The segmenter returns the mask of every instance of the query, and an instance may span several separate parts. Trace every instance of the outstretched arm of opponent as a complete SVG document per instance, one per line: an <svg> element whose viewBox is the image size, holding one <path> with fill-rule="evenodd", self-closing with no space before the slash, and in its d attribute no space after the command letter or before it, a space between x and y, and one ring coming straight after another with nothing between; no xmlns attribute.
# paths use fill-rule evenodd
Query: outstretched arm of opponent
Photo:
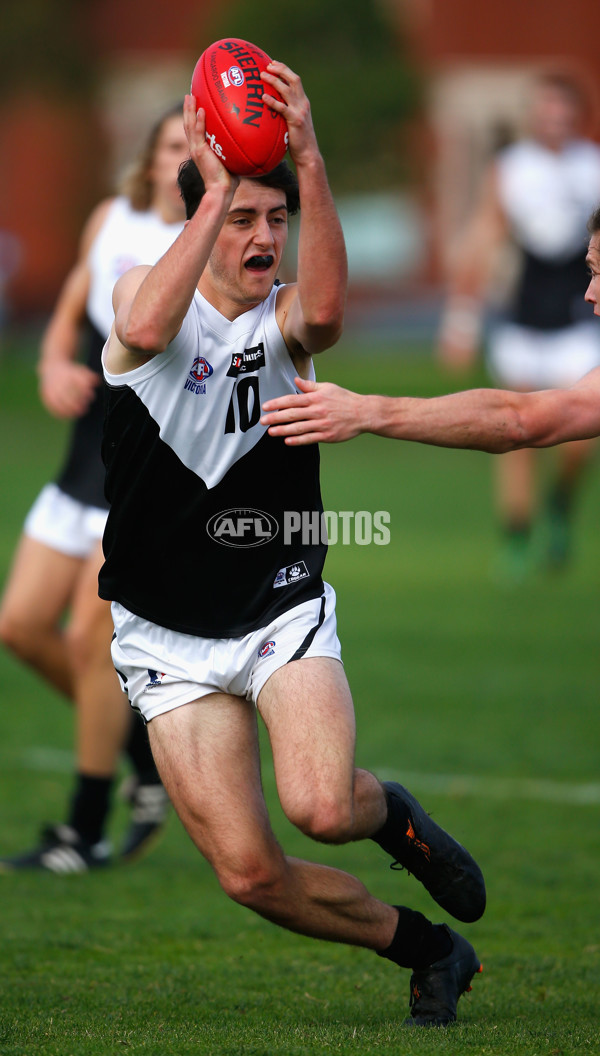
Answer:
<svg viewBox="0 0 600 1056"><path fill-rule="evenodd" d="M570 389L523 393L491 389L476 389L428 399L357 394L330 383L320 384L295 378L301 394L284 396L265 402L261 422L269 426L270 435L285 437L288 445L345 441L367 431L385 437L447 447L466 448L498 453L524 447L542 447L600 435L600 368L596 368Z"/></svg>
<svg viewBox="0 0 600 1056"><path fill-rule="evenodd" d="M347 282L347 259L343 234L327 178L324 161L320 153L312 121L310 106L299 77L281 62L272 62L262 77L267 86L263 99L271 108L285 117L288 127L290 153L295 165L299 185L301 208L298 253L297 283L281 290L278 299L278 322L292 355L313 354L332 346L342 334ZM280 102L268 93L269 85L277 89L285 102Z"/></svg>

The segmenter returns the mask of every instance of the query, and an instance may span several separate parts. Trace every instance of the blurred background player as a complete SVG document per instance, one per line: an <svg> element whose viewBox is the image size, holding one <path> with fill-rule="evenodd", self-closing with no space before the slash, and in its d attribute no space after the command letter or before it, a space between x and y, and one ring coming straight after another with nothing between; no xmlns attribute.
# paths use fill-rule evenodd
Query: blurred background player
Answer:
<svg viewBox="0 0 600 1056"><path fill-rule="evenodd" d="M101 542L108 509L104 494L104 468L100 455L104 410L100 354L113 321L112 292L116 280L133 265L156 262L182 230L185 212L177 183L178 166L189 156L180 103L162 116L151 131L142 152L122 181L121 195L101 202L89 217L82 235L79 259L67 277L42 340L39 373L41 398L46 408L57 417L75 419L62 469L54 482L45 486L27 516L0 609L0 636L6 647L76 705L76 740L77 774L66 825L45 826L40 845L28 853L0 860L0 869L39 868L57 872L75 872L107 864L111 852L103 837L119 754L125 749L134 770L127 787L133 813L121 850L121 859L131 860L147 848L166 820L168 800L156 771L143 721L133 714L118 682L109 652L113 628L109 604L98 597L98 572L103 560ZM87 344L85 363L76 361L84 336Z"/></svg>
<svg viewBox="0 0 600 1056"><path fill-rule="evenodd" d="M584 313L583 295L587 285L585 261L587 242L586 221L600 198L600 147L580 137L586 104L578 84L561 75L548 74L539 78L533 90L529 117L530 137L501 150L486 175L481 198L451 269L450 289L440 334L440 358L452 368L469 367L477 353L481 337L482 303L495 279L493 271L501 248L512 242L518 252L518 268L504 316L491 329L487 361L495 384L522 392L570 385L600 363L600 334ZM496 501L504 537L497 570L501 577L518 580L532 568L532 530L538 507L534 477L536 452L528 448L509 452L497 460ZM557 569L567 561L570 547L569 528L575 490L591 453L591 440L565 444L558 452L558 470L546 500L545 517L546 544L545 563Z"/></svg>

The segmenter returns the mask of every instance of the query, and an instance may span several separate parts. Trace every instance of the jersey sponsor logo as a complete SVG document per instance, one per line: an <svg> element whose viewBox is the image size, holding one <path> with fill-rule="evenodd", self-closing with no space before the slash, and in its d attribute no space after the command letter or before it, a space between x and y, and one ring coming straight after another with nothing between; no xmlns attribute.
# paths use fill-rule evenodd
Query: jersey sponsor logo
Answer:
<svg viewBox="0 0 600 1056"><path fill-rule="evenodd" d="M284 567L278 571L272 587L276 589L290 585L302 579L309 577L309 573L305 562L301 560L292 565Z"/></svg>
<svg viewBox="0 0 600 1056"><path fill-rule="evenodd" d="M253 373L265 366L265 356L264 345L262 342L255 346L244 350L244 353L236 353L232 354L232 361L230 367L227 372L227 377L232 377L236 378L242 374Z"/></svg>
<svg viewBox="0 0 600 1056"><path fill-rule="evenodd" d="M214 541L222 545L240 548L257 547L271 542L279 532L278 522L269 514L263 511L249 508L233 508L213 515L207 523L207 532Z"/></svg>
<svg viewBox="0 0 600 1056"><path fill-rule="evenodd" d="M260 647L258 651L258 659L262 659L274 654L275 650L276 640L269 640Z"/></svg>
<svg viewBox="0 0 600 1056"><path fill-rule="evenodd" d="M206 390L206 381L213 373L213 369L209 362L203 357L196 357L190 370L183 389L191 392L196 395L205 394Z"/></svg>

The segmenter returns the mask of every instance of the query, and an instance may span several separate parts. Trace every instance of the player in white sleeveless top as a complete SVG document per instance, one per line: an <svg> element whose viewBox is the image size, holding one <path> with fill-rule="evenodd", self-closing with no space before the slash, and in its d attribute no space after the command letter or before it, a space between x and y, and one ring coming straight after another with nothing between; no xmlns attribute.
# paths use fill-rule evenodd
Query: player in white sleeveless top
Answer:
<svg viewBox="0 0 600 1056"><path fill-rule="evenodd" d="M115 766L124 745L135 770L131 785L132 819L121 853L128 859L141 851L160 828L166 815L166 798L152 760L145 729L138 722L133 724L113 670L109 650L112 627L109 606L97 597L97 574L102 560L101 543L108 507L104 492L104 471L100 451L105 402L99 356L113 321L112 290L117 280L132 266L160 258L183 227L183 207L177 184L178 165L189 155L179 106L171 108L152 129L142 152L124 181L122 195L97 205L83 232L79 259L66 280L42 341L39 369L41 397L50 414L74 420L64 462L54 482L44 488L27 517L0 611L0 634L5 645L59 691L77 704L77 777L66 826L54 826L44 832L41 845L29 853L0 861L0 868L40 868L58 872L79 871L108 862L108 853L103 839ZM62 623L69 612L66 633Z"/></svg>
<svg viewBox="0 0 600 1056"><path fill-rule="evenodd" d="M260 420L261 395L295 392L295 375L311 377L311 357L335 344L342 331L347 279L345 245L300 78L280 62L272 62L262 75L265 105L285 115L297 181L284 162L266 177L240 180L230 175L208 145L203 112L188 95L183 112L192 157L180 174L189 222L165 256L153 268L133 269L115 287L115 323L102 357L109 391L103 450L110 510L104 541L106 560L99 577L101 595L114 600L114 662L133 705L145 713L156 763L182 822L229 897L280 926L314 938L362 946L403 967L421 971L434 992L427 1007L412 1015L412 1025L445 1025L456 1017L456 1002L480 966L473 947L462 936L414 911L380 901L355 877L338 869L287 856L273 833L261 785L257 710L270 736L279 800L288 819L313 840L336 844L370 838L413 874L445 910L465 922L478 919L486 907L483 874L466 850L435 824L405 788L355 767L355 716L335 633L334 597L320 577L326 550L320 539L287 538L282 523L286 510L319 518L318 448L296 450L271 436ZM294 186L301 200L297 282L273 288L287 238L288 214L294 210Z"/></svg>
<svg viewBox="0 0 600 1056"><path fill-rule="evenodd" d="M600 333L585 315L583 297L587 283L585 263L588 217L600 199L600 147L578 136L582 113L582 99L575 84L559 76L542 77L534 92L531 115L531 137L503 150L488 171L482 199L457 258L441 332L441 354L444 361L452 366L467 366L479 348L482 301L489 292L490 276L500 245L509 241L519 250L519 272L503 316L490 328L488 364L495 384L522 391L569 386L600 363ZM499 573L518 580L534 566L537 539L531 539L538 506L534 482L536 452L524 449L510 452L497 461L497 502L505 540L497 569ZM589 442L567 444L559 451L558 472L550 490L541 526L544 562L559 568L569 557L573 496L592 449Z"/></svg>
<svg viewBox="0 0 600 1056"><path fill-rule="evenodd" d="M88 258L90 282L87 304L87 314L93 325L106 337L110 331L114 317L112 294L115 283L127 270L141 263L154 262L167 250L182 229L181 211L184 205L175 199L167 219L155 209L141 211L133 207L128 197L121 195L108 203L102 225L91 246ZM179 154L173 160L174 169Z"/></svg>

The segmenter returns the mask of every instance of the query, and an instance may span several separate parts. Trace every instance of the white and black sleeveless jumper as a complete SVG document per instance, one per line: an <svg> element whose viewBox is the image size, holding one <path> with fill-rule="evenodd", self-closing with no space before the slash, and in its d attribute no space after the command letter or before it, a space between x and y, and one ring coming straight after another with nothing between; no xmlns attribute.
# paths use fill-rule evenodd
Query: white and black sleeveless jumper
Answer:
<svg viewBox="0 0 600 1056"><path fill-rule="evenodd" d="M103 371L109 388L103 452L106 469L106 492L111 506L104 538L105 563L99 576L100 597L117 601L134 614L175 631L211 638L239 637L262 626L301 602L322 596L322 571L327 548L317 532L309 536L298 530L298 514L319 521L322 510L319 480L319 454L317 445L293 448L270 436L259 421L263 401L294 391L294 367L275 318L276 286L264 302L232 321L227 320L197 292L178 335L164 353L122 376Z"/></svg>
<svg viewBox="0 0 600 1056"><path fill-rule="evenodd" d="M570 326L588 316L583 299L588 280L585 263L587 240L587 220L600 201L600 148L590 141L577 140L567 143L561 152L554 152L531 139L513 145L501 153L497 163L499 194L503 210L509 222L514 239L522 254L521 274L508 313L511 322L537 330L555 330Z"/></svg>
<svg viewBox="0 0 600 1056"><path fill-rule="evenodd" d="M126 197L117 197L109 208L104 222L92 244L89 254L90 284L84 333L83 362L102 379L101 352L113 322L112 291L117 279L131 267L140 264L154 264L166 251L182 229L183 223L167 224L153 211L134 211ZM100 383L86 412L74 422L64 462L55 482L63 492L85 505L108 509L104 488L105 472L100 453L104 414L104 386Z"/></svg>

